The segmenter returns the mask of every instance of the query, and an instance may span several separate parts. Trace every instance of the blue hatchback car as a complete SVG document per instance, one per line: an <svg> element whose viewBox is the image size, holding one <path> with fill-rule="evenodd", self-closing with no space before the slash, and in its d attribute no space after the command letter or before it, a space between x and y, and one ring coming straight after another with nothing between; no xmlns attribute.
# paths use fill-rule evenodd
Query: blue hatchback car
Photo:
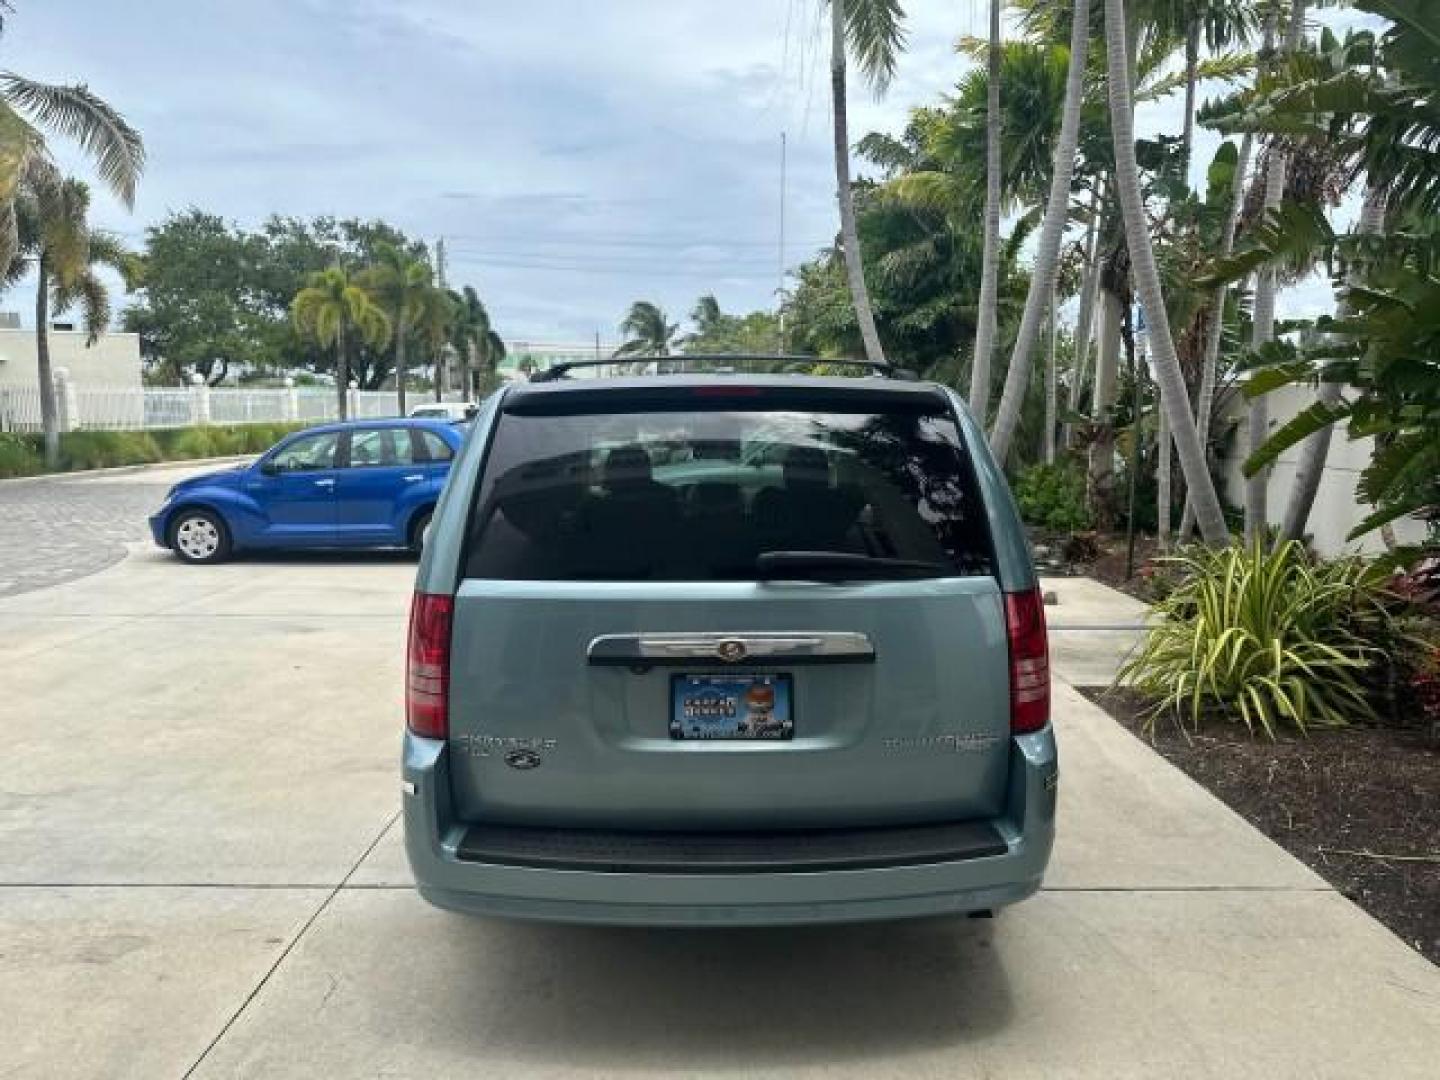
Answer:
<svg viewBox="0 0 1440 1080"><path fill-rule="evenodd" d="M189 563L217 563L239 549L283 549L407 547L418 553L454 457L464 440L466 428L444 420L400 419L345 422L310 428L287 437L253 463L194 477L175 486L149 522L155 542Z"/></svg>

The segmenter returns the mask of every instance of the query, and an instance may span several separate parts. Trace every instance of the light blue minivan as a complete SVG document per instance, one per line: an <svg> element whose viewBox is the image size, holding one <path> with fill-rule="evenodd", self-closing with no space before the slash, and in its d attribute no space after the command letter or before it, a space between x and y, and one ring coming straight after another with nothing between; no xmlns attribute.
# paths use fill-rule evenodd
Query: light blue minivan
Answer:
<svg viewBox="0 0 1440 1080"><path fill-rule="evenodd" d="M403 798L407 853L422 895L437 906L469 913L578 922L655 925L797 924L985 912L1025 898L1039 888L1054 838L1057 773L1043 604L1013 500L977 426L951 390L857 363L863 378L743 373L750 358L722 357L725 374L683 372L627 378L570 378L573 364L489 398L453 468L422 556L409 631Z"/></svg>

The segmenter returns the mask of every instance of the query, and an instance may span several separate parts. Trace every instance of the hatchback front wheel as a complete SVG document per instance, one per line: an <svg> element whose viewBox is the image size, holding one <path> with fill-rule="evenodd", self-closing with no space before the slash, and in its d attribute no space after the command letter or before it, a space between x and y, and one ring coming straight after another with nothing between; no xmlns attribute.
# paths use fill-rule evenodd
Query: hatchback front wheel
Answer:
<svg viewBox="0 0 1440 1080"><path fill-rule="evenodd" d="M230 553L231 545L228 532L223 521L212 512L203 510L184 511L176 518L171 528L171 548L182 561L197 564L217 563L227 558Z"/></svg>

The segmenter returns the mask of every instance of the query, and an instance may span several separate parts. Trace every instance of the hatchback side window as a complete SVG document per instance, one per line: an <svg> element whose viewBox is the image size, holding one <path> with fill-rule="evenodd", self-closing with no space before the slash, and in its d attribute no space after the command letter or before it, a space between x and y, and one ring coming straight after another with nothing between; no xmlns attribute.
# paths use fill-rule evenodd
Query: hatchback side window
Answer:
<svg viewBox="0 0 1440 1080"><path fill-rule="evenodd" d="M418 444L419 454L419 460L431 462L449 462L453 457L453 452L448 443L434 432L426 429L412 429L412 435Z"/></svg>
<svg viewBox="0 0 1440 1080"><path fill-rule="evenodd" d="M334 468L339 433L331 432L297 438L273 455L267 463L277 471L284 472L313 471Z"/></svg>
<svg viewBox="0 0 1440 1080"><path fill-rule="evenodd" d="M350 467L387 467L410 465L414 460L412 445L406 429L378 428L374 429L360 429L353 432L351 438L349 460Z"/></svg>

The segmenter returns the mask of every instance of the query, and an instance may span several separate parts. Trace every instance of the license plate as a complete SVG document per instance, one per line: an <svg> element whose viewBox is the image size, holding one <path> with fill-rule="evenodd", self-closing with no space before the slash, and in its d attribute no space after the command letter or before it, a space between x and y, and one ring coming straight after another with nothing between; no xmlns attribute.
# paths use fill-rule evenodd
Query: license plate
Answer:
<svg viewBox="0 0 1440 1080"><path fill-rule="evenodd" d="M670 731L672 738L679 740L787 740L794 737L792 681L788 674L745 675L718 674L714 675L677 675L672 677Z"/></svg>

